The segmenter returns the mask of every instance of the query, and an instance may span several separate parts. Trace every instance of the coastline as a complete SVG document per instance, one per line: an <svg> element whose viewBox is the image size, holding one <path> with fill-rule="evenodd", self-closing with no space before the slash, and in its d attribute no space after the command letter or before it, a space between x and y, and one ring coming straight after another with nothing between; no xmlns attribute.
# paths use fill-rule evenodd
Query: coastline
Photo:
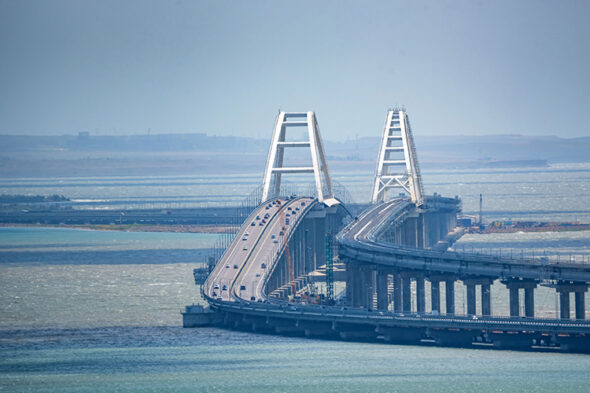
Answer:
<svg viewBox="0 0 590 393"><path fill-rule="evenodd" d="M226 233L230 231L230 228L226 226L204 225L159 225L137 224L103 224L99 225L83 224L79 225L63 224L34 224L12 223L0 223L0 227L17 227L40 228L57 228L80 229L103 231L141 232L164 232L187 233Z"/></svg>

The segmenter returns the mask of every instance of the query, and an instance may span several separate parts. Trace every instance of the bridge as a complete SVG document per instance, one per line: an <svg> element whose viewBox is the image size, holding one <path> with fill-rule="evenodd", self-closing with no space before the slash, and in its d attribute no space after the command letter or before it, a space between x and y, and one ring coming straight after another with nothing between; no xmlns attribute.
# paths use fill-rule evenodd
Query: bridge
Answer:
<svg viewBox="0 0 590 393"><path fill-rule="evenodd" d="M183 326L188 327L208 324L273 333L356 340L369 340L413 344L576 352L590 352L590 321L586 320L584 296L590 282L590 266L573 263L552 263L545 260L512 259L449 251L449 246L463 234L456 226L456 217L460 209L460 199L424 194L408 116L402 109L388 111L377 163L371 207L353 217L340 197L334 193L314 112L294 113L280 112L277 118L264 174L261 202L253 209L220 259L216 262L200 288L211 309L206 312L200 307L188 306L183 313ZM541 283L553 286L560 296L560 319L535 318L534 289ZM305 173L314 175L315 195L285 195L281 190L282 176ZM509 292L510 316L492 315L491 286L500 281ZM459 316L455 310L455 284L461 280L466 287L467 313ZM311 165L286 166L285 155L294 151L309 151ZM308 140L300 141L289 137L294 127L307 128ZM320 280L325 287L325 295L319 296L309 289ZM575 319L570 318L570 295L573 291L575 302ZM520 290L524 293L524 315L520 315ZM430 287L430 305L426 304L426 281ZM336 294L336 282L343 283L345 289ZM444 311L441 306L441 282L444 287ZM388 199L390 189L403 192ZM478 285L480 290L478 308L476 292Z"/></svg>

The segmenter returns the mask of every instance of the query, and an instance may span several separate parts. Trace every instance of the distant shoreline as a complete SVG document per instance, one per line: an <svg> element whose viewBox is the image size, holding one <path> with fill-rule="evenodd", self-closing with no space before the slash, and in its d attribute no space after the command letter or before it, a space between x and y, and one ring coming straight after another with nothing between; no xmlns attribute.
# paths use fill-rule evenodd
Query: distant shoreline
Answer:
<svg viewBox="0 0 590 393"><path fill-rule="evenodd" d="M230 232L229 227L224 226L204 225L143 225L139 224L107 225L75 225L57 224L53 225L49 224L0 223L0 227L17 227L40 228L57 228L80 229L103 231L137 232L161 232L184 233L216 233L218 234Z"/></svg>

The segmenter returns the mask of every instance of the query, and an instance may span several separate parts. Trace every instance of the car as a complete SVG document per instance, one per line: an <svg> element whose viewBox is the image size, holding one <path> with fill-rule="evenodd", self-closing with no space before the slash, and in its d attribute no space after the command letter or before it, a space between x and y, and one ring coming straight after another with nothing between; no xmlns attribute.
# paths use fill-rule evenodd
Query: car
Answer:
<svg viewBox="0 0 590 393"><path fill-rule="evenodd" d="M240 288L240 290L246 290L246 286L245 285L241 285Z"/></svg>
<svg viewBox="0 0 590 393"><path fill-rule="evenodd" d="M244 241L248 240L247 239L247 236L245 236L241 239Z"/></svg>
<svg viewBox="0 0 590 393"><path fill-rule="evenodd" d="M247 249L247 246L243 246L243 250L246 251L247 251L248 247Z"/></svg>
<svg viewBox="0 0 590 393"><path fill-rule="evenodd" d="M214 289L219 289L219 284L215 284L214 287Z"/></svg>
<svg viewBox="0 0 590 393"><path fill-rule="evenodd" d="M233 267L234 269L238 269L238 265L236 263Z"/></svg>
<svg viewBox="0 0 590 393"><path fill-rule="evenodd" d="M260 298L256 301L262 303L263 302L262 299L261 300Z"/></svg>
<svg viewBox="0 0 590 393"><path fill-rule="evenodd" d="M220 296L219 297L218 295L217 300L221 300L220 301L224 299Z"/></svg>
<svg viewBox="0 0 590 393"><path fill-rule="evenodd" d="M259 225L260 226L264 226L264 222L260 222Z"/></svg>
<svg viewBox="0 0 590 393"><path fill-rule="evenodd" d="M283 236L284 234L285 233L281 230L279 233L279 236Z"/></svg>
<svg viewBox="0 0 590 393"><path fill-rule="evenodd" d="M302 201L301 204L301 206L305 206L305 202Z"/></svg>
<svg viewBox="0 0 590 393"><path fill-rule="evenodd" d="M293 209L290 207L289 207L286 209L290 211Z"/></svg>
<svg viewBox="0 0 590 393"><path fill-rule="evenodd" d="M260 277L260 273L256 273L256 277Z"/></svg>
<svg viewBox="0 0 590 393"><path fill-rule="evenodd" d="M275 243L278 243L278 241L279 240L275 239L274 238L273 243L277 244Z"/></svg>
<svg viewBox="0 0 590 393"><path fill-rule="evenodd" d="M230 265L228 264L227 263L225 267L227 268L230 268Z"/></svg>
<svg viewBox="0 0 590 393"><path fill-rule="evenodd" d="M295 210L298 211L300 210L299 207L296 207Z"/></svg>
<svg viewBox="0 0 590 393"><path fill-rule="evenodd" d="M252 301L256 301L256 300L255 296L251 296L250 300Z"/></svg>
<svg viewBox="0 0 590 393"><path fill-rule="evenodd" d="M256 225L254 221L251 223L251 226L255 226Z"/></svg>
<svg viewBox="0 0 590 393"><path fill-rule="evenodd" d="M290 224L290 220L287 218L285 221L285 225L289 225Z"/></svg>
<svg viewBox="0 0 590 393"><path fill-rule="evenodd" d="M223 285L222 290L227 290L227 285Z"/></svg>
<svg viewBox="0 0 590 393"><path fill-rule="evenodd" d="M217 297L218 296L216 292L214 292L216 291L212 292L212 296L215 297Z"/></svg>
<svg viewBox="0 0 590 393"><path fill-rule="evenodd" d="M275 239L275 235L273 235L275 234L271 235L271 239Z"/></svg>
<svg viewBox="0 0 590 393"><path fill-rule="evenodd" d="M262 269L266 269L266 264L264 263L262 263L261 266Z"/></svg>
<svg viewBox="0 0 590 393"><path fill-rule="evenodd" d="M256 220L260 220L260 216L258 214L256 217Z"/></svg>
<svg viewBox="0 0 590 393"><path fill-rule="evenodd" d="M292 216L288 213L287 212L286 217L289 217Z"/></svg>
<svg viewBox="0 0 590 393"><path fill-rule="evenodd" d="M268 210L269 210L269 206L266 206L265 209Z"/></svg>

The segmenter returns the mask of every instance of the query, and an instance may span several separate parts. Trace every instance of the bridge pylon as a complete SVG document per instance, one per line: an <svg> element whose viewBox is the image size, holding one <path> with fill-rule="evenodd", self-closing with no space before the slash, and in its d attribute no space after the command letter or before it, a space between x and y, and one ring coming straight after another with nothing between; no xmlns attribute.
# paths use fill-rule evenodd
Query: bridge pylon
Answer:
<svg viewBox="0 0 590 393"><path fill-rule="evenodd" d="M384 201L386 192L393 188L400 188L409 194L412 202L419 206L424 205L424 195L418 162L408 116L404 109L397 109L388 110L387 118L384 129L378 159L371 202L375 203Z"/></svg>
<svg viewBox="0 0 590 393"><path fill-rule="evenodd" d="M333 204L337 203L333 196L331 179L329 175L327 163L316 117L314 112L280 112L277 117L264 173L262 198L263 202L280 194L282 174L313 173L318 201ZM310 148L312 166L284 166L285 148ZM306 127L309 140L303 141L293 141L287 139L287 132L299 127Z"/></svg>

